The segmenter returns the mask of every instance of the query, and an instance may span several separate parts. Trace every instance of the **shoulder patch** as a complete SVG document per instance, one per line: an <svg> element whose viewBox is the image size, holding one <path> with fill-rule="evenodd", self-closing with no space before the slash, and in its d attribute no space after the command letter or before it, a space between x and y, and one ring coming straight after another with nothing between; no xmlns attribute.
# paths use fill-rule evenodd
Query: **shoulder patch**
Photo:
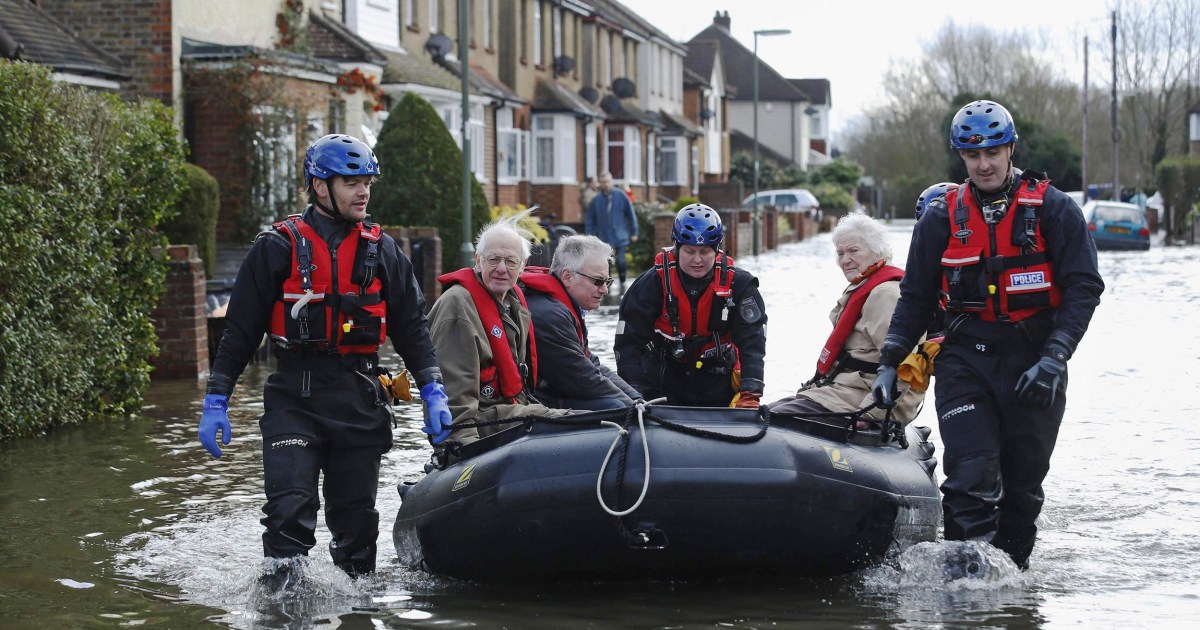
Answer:
<svg viewBox="0 0 1200 630"><path fill-rule="evenodd" d="M744 322L751 323L757 322L761 318L762 312L757 303L753 297L744 297L738 305L739 311L739 315Z"/></svg>

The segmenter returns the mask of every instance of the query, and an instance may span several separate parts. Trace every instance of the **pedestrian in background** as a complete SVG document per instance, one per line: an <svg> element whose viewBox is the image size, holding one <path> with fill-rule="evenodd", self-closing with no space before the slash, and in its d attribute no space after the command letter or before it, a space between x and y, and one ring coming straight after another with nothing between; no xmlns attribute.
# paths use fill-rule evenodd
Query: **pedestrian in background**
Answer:
<svg viewBox="0 0 1200 630"><path fill-rule="evenodd" d="M638 239L638 220L629 197L622 190L614 188L611 172L605 171L599 175L599 191L589 204L585 220L585 233L597 237L612 246L619 278L622 288L626 280L627 268L625 252L628 245Z"/></svg>

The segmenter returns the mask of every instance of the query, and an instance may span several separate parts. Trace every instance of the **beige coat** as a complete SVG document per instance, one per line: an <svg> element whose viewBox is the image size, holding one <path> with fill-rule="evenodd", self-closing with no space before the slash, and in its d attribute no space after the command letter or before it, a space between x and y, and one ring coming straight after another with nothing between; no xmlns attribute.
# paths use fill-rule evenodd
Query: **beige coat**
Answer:
<svg viewBox="0 0 1200 630"><path fill-rule="evenodd" d="M873 290L864 303L861 316L846 341L844 349L855 359L876 363L880 360L880 354L895 306L899 299L899 282L883 282ZM850 412L875 403L871 388L875 380L875 374L852 371L840 372L828 385L797 392L797 396L807 398L834 412ZM906 382L897 381L901 395L893 411L893 418L907 424L916 417L924 398L924 393L911 391ZM863 282L848 286L829 315L831 321L836 324L853 292L861 287ZM868 414L879 420L884 417L884 410L874 409Z"/></svg>
<svg viewBox="0 0 1200 630"><path fill-rule="evenodd" d="M429 317L429 328L441 367L450 409L455 424L476 420L483 421L530 416L555 416L565 414L567 410L553 409L531 402L524 393L518 395L516 404L500 398L484 397L480 390L480 367L492 365L493 357L486 332L468 290L456 284L444 292L434 304ZM501 305L501 316L510 346L519 364L527 361L528 333L531 321L530 312L522 305L514 292L510 290ZM512 424L455 430L449 438L467 444L498 432Z"/></svg>

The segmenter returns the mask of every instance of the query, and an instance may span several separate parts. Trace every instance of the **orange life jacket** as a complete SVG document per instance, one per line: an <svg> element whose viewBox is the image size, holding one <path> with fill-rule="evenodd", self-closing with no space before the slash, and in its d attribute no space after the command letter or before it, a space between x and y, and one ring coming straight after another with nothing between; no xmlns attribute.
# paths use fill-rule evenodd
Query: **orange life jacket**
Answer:
<svg viewBox="0 0 1200 630"><path fill-rule="evenodd" d="M883 265L872 273L852 292L820 354L817 364L817 377L828 376L836 367L844 362L840 360L846 341L861 317L863 307L872 290L886 281L897 281L903 278L904 271L892 265Z"/></svg>
<svg viewBox="0 0 1200 630"><path fill-rule="evenodd" d="M269 330L272 340L286 348L311 348L347 354L369 354L377 352L386 339L386 304L383 300L382 283L375 273L379 258L379 244L382 232L378 225L359 222L334 251L299 214L274 224L274 229L288 236L292 244L291 274L285 281L273 307Z"/></svg>
<svg viewBox="0 0 1200 630"><path fill-rule="evenodd" d="M732 285L734 274L734 261L722 252L718 251L709 287L701 293L694 310L680 279L676 257L673 248L665 248L655 256L654 268L660 279L663 290L663 306L655 323L656 330L674 347L672 354L675 359L689 363L717 358L737 352L731 341L729 317L734 308ZM726 365L726 369L736 369L737 365Z"/></svg>
<svg viewBox="0 0 1200 630"><path fill-rule="evenodd" d="M529 383L537 383L537 362L533 328L531 324L528 331L527 364L519 364L512 353L496 299L479 280L473 268L464 268L438 277L438 281L448 288L460 283L470 294L487 335L492 355L492 364L480 368L480 393L489 398L494 398L497 392L504 398L512 400L525 389L526 383L523 372L528 369ZM524 294L518 286L514 286L514 290L521 304L528 308Z"/></svg>
<svg viewBox="0 0 1200 630"><path fill-rule="evenodd" d="M1054 282L1053 265L1047 254L1045 241L1039 227L1039 215L1049 181L1026 173L1018 185L1012 202L1003 210L1005 214L998 222L989 225L968 184L947 192L946 201L950 209L951 236L941 261L943 272L943 305L950 313L975 312L981 320L992 322L1018 322L1046 309L1059 307L1062 292Z"/></svg>

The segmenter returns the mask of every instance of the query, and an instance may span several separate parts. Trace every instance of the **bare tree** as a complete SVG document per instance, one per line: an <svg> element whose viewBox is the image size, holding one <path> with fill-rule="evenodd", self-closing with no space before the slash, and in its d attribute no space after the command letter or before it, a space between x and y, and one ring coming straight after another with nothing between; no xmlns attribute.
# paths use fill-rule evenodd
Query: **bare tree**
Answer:
<svg viewBox="0 0 1200 630"><path fill-rule="evenodd" d="M1200 4L1193 0L1142 0L1120 3L1116 9L1119 38L1116 56L1119 94L1123 95L1121 102L1122 156L1126 156L1128 168L1121 168L1123 178L1145 182L1151 179L1154 166L1166 157L1187 153L1187 112L1197 95L1197 80L1200 75ZM1101 55L1109 65L1114 53L1108 39Z"/></svg>

